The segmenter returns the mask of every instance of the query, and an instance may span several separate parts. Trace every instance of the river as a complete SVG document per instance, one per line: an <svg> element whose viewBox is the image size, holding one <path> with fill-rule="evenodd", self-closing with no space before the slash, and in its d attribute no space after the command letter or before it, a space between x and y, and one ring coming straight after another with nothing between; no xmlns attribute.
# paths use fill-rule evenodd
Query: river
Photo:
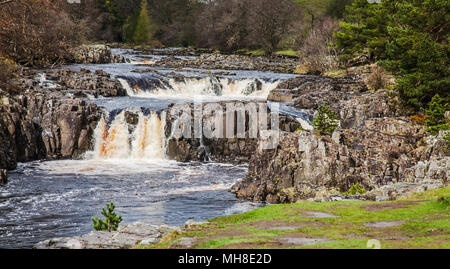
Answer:
<svg viewBox="0 0 450 269"><path fill-rule="evenodd" d="M164 124L157 114L171 103L182 103L190 101L241 100L265 100L270 91L283 81L296 75L253 71L234 71L219 78L209 76L207 72L226 72L222 70L198 70L190 68L179 69L151 68L142 63L145 59L127 50L114 50L132 59L130 63L93 65L74 65L68 67L77 70L83 68L93 70L101 69L119 79L128 92L128 97L104 98L89 98L103 108L108 117L100 121L95 132L95 147L79 160L41 161L19 164L18 169L10 172L8 185L0 186L0 248L30 248L38 242L50 238L80 235L92 231L91 217L100 216L101 209L109 202L115 202L117 213L123 216L123 223L142 222L159 225L182 225L188 220L203 221L220 216L244 212L263 205L239 200L229 191L231 186L244 177L248 166L213 163L180 163L166 159L163 129ZM138 111L139 122L132 131L124 119L124 111ZM305 115L281 103L281 112L305 120ZM173 74L184 76L183 81L175 79Z"/></svg>

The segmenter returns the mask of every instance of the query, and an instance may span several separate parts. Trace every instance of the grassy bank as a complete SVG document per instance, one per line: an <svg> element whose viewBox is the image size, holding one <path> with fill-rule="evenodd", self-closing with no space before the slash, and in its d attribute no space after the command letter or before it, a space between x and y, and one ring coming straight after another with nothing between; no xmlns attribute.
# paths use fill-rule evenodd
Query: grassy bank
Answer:
<svg viewBox="0 0 450 269"><path fill-rule="evenodd" d="M322 203L308 202L292 204L268 206L244 213L210 220L210 224L191 227L183 232L173 232L169 234L159 243L155 245L137 247L146 249L167 248L186 248L186 244L181 242L190 242L191 247L203 249L230 248L346 248L364 249L368 247L368 241L375 238L374 245L383 249L388 248L450 248L450 187L412 195L400 201L378 202L328 202Z"/></svg>

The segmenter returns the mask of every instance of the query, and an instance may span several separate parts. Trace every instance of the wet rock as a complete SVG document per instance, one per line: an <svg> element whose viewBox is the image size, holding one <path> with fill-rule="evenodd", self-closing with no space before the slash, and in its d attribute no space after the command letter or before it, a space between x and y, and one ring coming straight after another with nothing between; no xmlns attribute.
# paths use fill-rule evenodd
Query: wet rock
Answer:
<svg viewBox="0 0 450 269"><path fill-rule="evenodd" d="M214 104L223 122L223 126L222 133L213 137L207 136L203 133L201 138L195 137L194 111L201 108L195 108L192 103L186 105L191 109L190 119L186 119L191 123L186 125L186 128L190 127L190 138L184 135L185 130L183 125L182 137L173 137L172 131L179 128L177 121L179 117L174 115L170 112L166 113L165 135L168 139L167 144L167 154L170 159L176 160L181 162L194 161L209 161L231 163L243 163L248 162L251 157L255 152L258 145L258 141L257 136L251 135L253 129L250 123L248 110L244 111L245 117L245 124L242 136L238 136L237 131L237 125L238 119L237 112L232 113L234 118L234 123L231 137L228 136L226 126L227 119L230 115L227 112L227 105L237 105L241 104L245 107L250 102L246 101L221 101ZM281 132L292 132L298 129L300 124L297 120L290 116L280 114L279 125ZM202 126L206 126L215 123L217 119L210 114L203 117ZM270 109L267 109L267 122L270 127ZM267 107L266 102L258 102L254 105L256 110L259 104ZM209 104L203 104L201 107L202 111ZM174 107L174 105L170 105L169 110ZM189 115L184 116L189 117Z"/></svg>
<svg viewBox="0 0 450 269"><path fill-rule="evenodd" d="M42 159L76 158L90 148L95 127L102 114L102 110L92 103L87 103L81 96L68 94L72 91L63 83L56 87L48 87L40 83L42 77L30 72L30 74L24 73L15 83L22 88L21 94L8 96L8 102L3 102L0 106L0 168L15 169L17 162L24 162ZM54 79L61 81L59 76L83 76L88 73L60 70L53 70L48 72L46 79ZM94 74L87 74L91 76L98 76Z"/></svg>
<svg viewBox="0 0 450 269"><path fill-rule="evenodd" d="M45 71L46 77L53 80L60 85L69 89L77 90L83 95L89 94L95 97L103 96L104 97L126 96L127 92L126 91L117 79L111 77L102 70L98 70L94 73L78 72L68 69L57 69L55 70L49 70Z"/></svg>
<svg viewBox="0 0 450 269"><path fill-rule="evenodd" d="M211 69L234 70L252 70L267 71L287 73L293 73L298 63L298 60L294 58L276 57L265 56L253 57L241 55L227 55L212 53L202 53L198 57L190 58L182 58L171 55L162 58L152 63L149 63L150 66L170 68L184 68L188 67L192 68Z"/></svg>
<svg viewBox="0 0 450 269"><path fill-rule="evenodd" d="M331 214L322 212L318 212L306 211L307 212L303 212L307 215L301 217L312 218L334 218L338 217L338 216Z"/></svg>
<svg viewBox="0 0 450 269"><path fill-rule="evenodd" d="M70 52L75 63L84 64L95 64L118 63L122 63L126 62L124 57L120 55L113 55L109 46L103 45L84 45L74 49Z"/></svg>
<svg viewBox="0 0 450 269"><path fill-rule="evenodd" d="M100 231L96 231L80 236L50 239L37 243L34 248L41 249L116 249L131 248L140 244L146 244L144 245L153 244L159 242L164 235L177 228L164 225L162 226L155 226L138 222L118 227L120 228L116 231L110 232Z"/></svg>
<svg viewBox="0 0 450 269"><path fill-rule="evenodd" d="M399 220L401 221L387 221L371 222L365 223L364 226L374 228L382 228L393 227L402 225L405 221Z"/></svg>

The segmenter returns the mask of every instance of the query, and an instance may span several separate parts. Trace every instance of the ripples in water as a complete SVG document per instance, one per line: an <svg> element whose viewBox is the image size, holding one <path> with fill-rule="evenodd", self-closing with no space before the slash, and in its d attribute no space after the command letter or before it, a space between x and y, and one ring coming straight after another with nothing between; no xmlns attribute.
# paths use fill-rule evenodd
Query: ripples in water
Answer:
<svg viewBox="0 0 450 269"><path fill-rule="evenodd" d="M247 211L262 205L246 202L240 203L229 190L232 185L245 176L248 167L223 164L178 163L165 160L158 161L130 160L73 160L20 164L18 169L10 173L9 184L0 187L0 248L31 248L35 243L49 238L79 235L92 231L91 218L100 215L101 210L107 202L113 201L116 205L116 211L123 216L124 224L138 221L158 225L181 225L189 219L203 221L214 217Z"/></svg>

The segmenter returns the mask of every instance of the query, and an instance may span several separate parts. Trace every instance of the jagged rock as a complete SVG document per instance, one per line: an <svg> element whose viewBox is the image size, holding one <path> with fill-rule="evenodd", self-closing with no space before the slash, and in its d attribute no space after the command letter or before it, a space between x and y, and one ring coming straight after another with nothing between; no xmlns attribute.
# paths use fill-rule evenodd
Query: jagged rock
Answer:
<svg viewBox="0 0 450 269"><path fill-rule="evenodd" d="M124 57L120 55L113 55L109 46L103 45L84 45L71 50L71 54L75 63L92 64L120 63L126 62Z"/></svg>
<svg viewBox="0 0 450 269"><path fill-rule="evenodd" d="M226 128L227 116L227 104L232 105L241 104L245 106L249 101L222 101L213 104L222 108L223 130L222 138L206 137L203 132L202 138L195 137L194 120L194 106L192 103L186 104L191 110L190 127L191 125L191 137L189 138L184 136L180 138L173 137L172 134L173 129L177 122L178 116L174 116L170 113L170 109L174 107L173 103L166 114L165 134L168 139L167 144L167 154L169 158L182 162L193 161L205 161L209 160L214 162L241 163L248 162L256 150L258 143L257 136L250 136L249 110L245 111L245 115L246 119L245 124L244 137L237 137L237 112L234 113L235 121L233 137L228 137ZM293 132L299 128L300 124L297 120L290 116L280 114L279 121L280 132ZM213 116L204 114L202 125L203 127L217 120ZM270 127L270 109L267 109L267 122ZM266 102L256 102L255 109L260 104L266 106ZM202 107L209 105L205 103Z"/></svg>
<svg viewBox="0 0 450 269"><path fill-rule="evenodd" d="M94 129L103 112L94 103L88 103L77 95L70 95L70 89L62 82L66 79L71 80L75 77L81 77L88 75L101 81L98 75L91 73L62 70L47 71L47 77L57 80L58 87L47 87L40 83L43 77L37 76L33 72L25 73L15 83L23 88L20 95L12 96L4 96L0 105L0 168L15 169L17 162L24 162L43 159L76 158L90 148ZM119 83L111 87L121 87Z"/></svg>
<svg viewBox="0 0 450 269"><path fill-rule="evenodd" d="M288 202L311 198L326 200L337 193L345 191L354 183L359 183L369 190L387 185L394 186L398 182L414 182L425 188L434 188L445 183L448 177L448 151L443 151L446 147L442 137L432 141L425 137L424 127L413 123L407 117L398 117L404 111L393 102L395 94L386 90L368 91L366 86L357 75L338 78L324 78L305 76L292 79L279 84L277 88L270 93L268 100L293 102L296 108L313 111L323 104L329 105L331 109L340 116L340 129L334 133L332 137L322 137L310 132L303 132L285 135L282 139L279 147L275 150L259 151L251 158L248 176L233 188L238 196L271 203ZM369 192L367 197L357 197L357 199L390 199L397 191L390 189L387 191ZM417 188L416 184L407 188L401 188L400 193Z"/></svg>
<svg viewBox="0 0 450 269"><path fill-rule="evenodd" d="M186 67L206 69L238 70L252 70L267 71L289 73L293 73L298 63L297 58L291 58L271 56L265 56L253 57L241 55L227 55L212 53L204 53L199 55L199 57L189 58L184 58L174 57L169 51L165 55L169 54L169 57L164 57L156 61L148 64L151 66L170 68L182 68Z"/></svg>
<svg viewBox="0 0 450 269"><path fill-rule="evenodd" d="M102 70L98 70L94 73L82 71L78 72L68 69L57 69L53 70L49 70L45 71L45 77L54 81L63 87L65 87L70 90L71 89L80 91L83 94L89 94L95 97L101 96L106 97L126 96L127 92L126 91L117 79L111 77Z"/></svg>

